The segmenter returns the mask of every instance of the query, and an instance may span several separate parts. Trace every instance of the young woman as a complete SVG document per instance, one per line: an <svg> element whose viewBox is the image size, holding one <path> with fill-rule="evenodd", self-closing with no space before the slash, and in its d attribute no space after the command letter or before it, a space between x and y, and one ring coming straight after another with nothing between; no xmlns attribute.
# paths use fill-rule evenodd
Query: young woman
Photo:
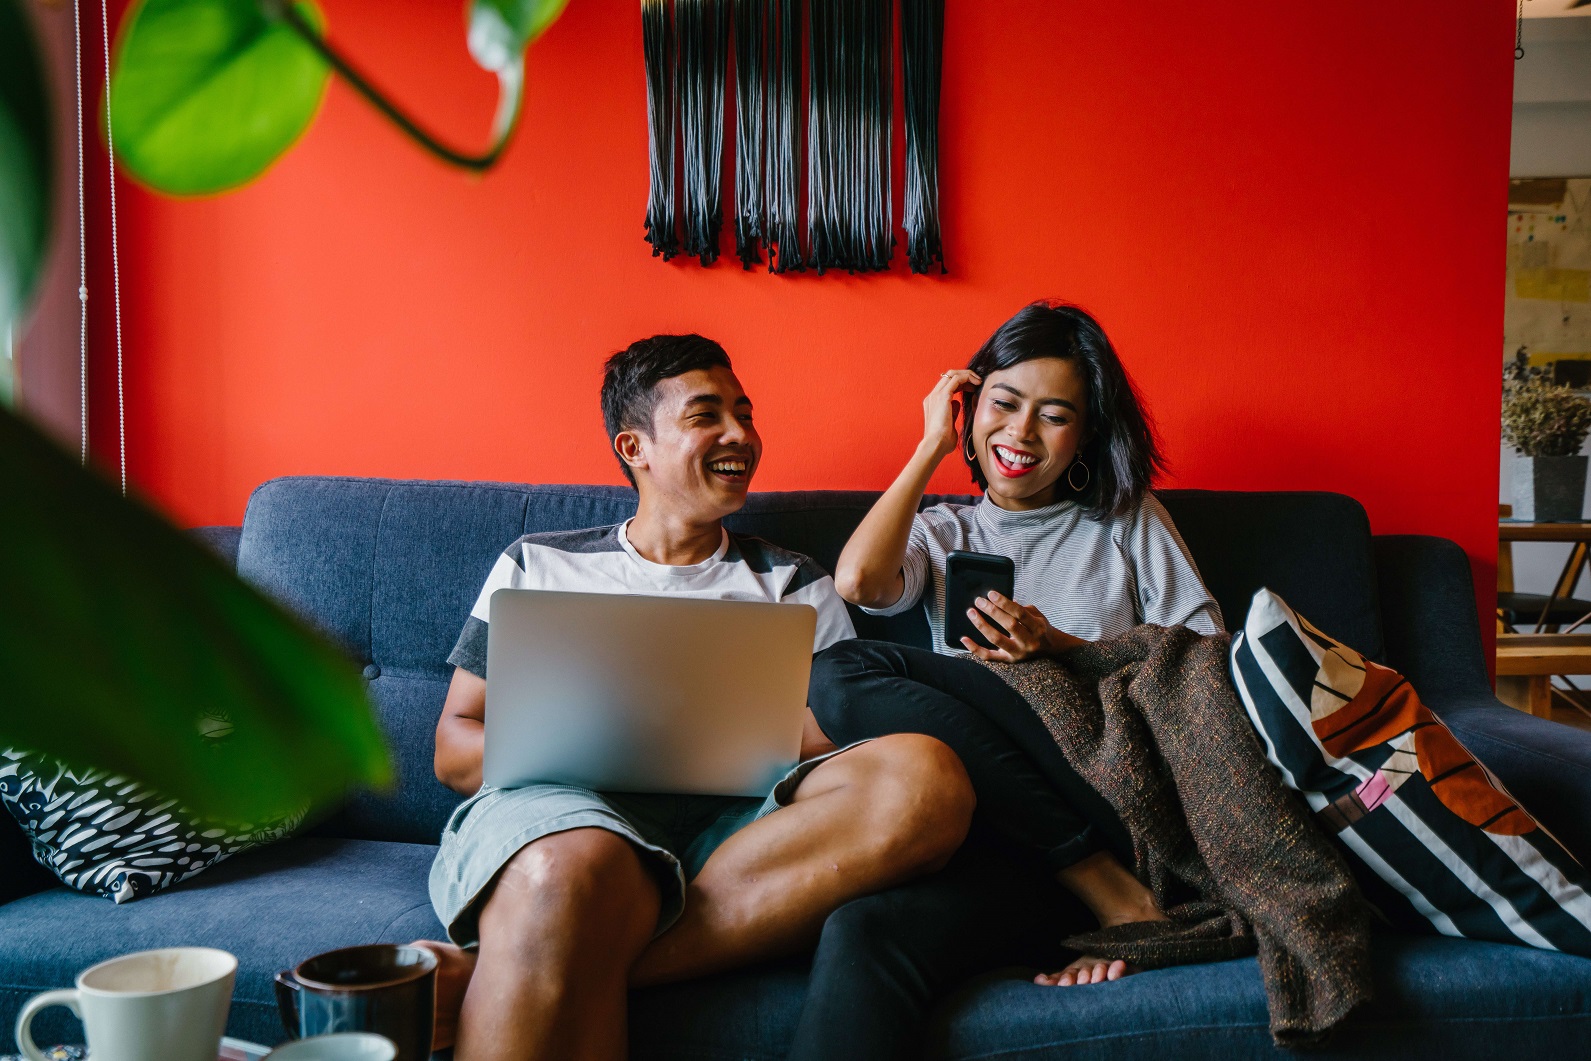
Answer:
<svg viewBox="0 0 1591 1061"><path fill-rule="evenodd" d="M1074 305L1034 302L1000 326L964 369L946 371L924 401L925 434L910 461L865 518L843 550L834 578L842 596L872 613L891 615L925 604L933 634L933 651L880 642L846 641L818 657L811 703L826 736L839 744L892 732L928 732L956 748L975 786L982 820L1043 859L1058 881L1084 903L1102 926L1164 917L1150 893L1123 865L1131 858L1129 841L1108 805L1074 773L1026 702L975 658L1020 663L1150 623L1218 633L1222 619L1165 510L1148 488L1162 461L1148 420L1121 364L1099 323ZM1014 600L992 593L968 615L994 649L963 639L959 650L945 646L946 554L954 549L999 554L1015 561ZM931 476L952 453L964 458L985 496L973 505L942 504L916 511ZM1036 976L1035 984L1066 986L1116 980L1130 969L1084 955L1058 973ZM916 955L915 983L945 978L976 946L951 940L937 953ZM962 894L958 903L942 894L929 901L936 916L968 917L966 903L990 903L989 895ZM964 931L980 941L1003 933L987 922ZM862 999L868 992L853 982L839 997ZM911 899L879 897L895 910Z"/></svg>

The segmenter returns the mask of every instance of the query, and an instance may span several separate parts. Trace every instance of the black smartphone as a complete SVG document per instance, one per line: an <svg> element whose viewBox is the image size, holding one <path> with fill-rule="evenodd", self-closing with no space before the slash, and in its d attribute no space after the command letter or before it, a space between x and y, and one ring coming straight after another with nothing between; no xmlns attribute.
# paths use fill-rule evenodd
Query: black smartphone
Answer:
<svg viewBox="0 0 1591 1061"><path fill-rule="evenodd" d="M998 592L1008 598L1012 598L1014 583L1014 564L1010 558L999 555L957 550L948 553L946 568L946 598L944 633L945 644L952 649L965 650L960 638L967 637L986 648L995 648L976 627L966 613L978 598L987 596L990 591ZM997 626L1002 626L985 614L985 619Z"/></svg>

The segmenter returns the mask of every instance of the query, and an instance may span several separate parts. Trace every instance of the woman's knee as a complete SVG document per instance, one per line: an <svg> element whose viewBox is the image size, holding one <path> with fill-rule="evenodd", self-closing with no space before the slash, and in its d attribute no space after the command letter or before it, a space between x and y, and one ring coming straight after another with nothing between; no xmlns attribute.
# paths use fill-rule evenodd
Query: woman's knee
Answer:
<svg viewBox="0 0 1591 1061"><path fill-rule="evenodd" d="M836 742L844 744L890 731L897 720L891 718L893 702L878 683L901 679L902 675L892 660L891 645L859 639L838 642L813 658L808 702L822 729Z"/></svg>

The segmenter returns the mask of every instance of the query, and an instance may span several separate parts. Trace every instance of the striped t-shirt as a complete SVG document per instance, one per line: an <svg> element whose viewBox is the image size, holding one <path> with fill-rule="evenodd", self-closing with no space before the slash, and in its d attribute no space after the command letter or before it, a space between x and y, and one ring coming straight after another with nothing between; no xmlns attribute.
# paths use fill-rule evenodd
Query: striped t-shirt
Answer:
<svg viewBox="0 0 1591 1061"><path fill-rule="evenodd" d="M868 612L884 615L899 614L925 600L935 651L949 655L964 652L944 645L945 575L947 553L956 549L1008 556L1014 563L1014 600L1039 609L1053 627L1090 642L1122 633L1139 624L1184 625L1199 633L1214 634L1223 628L1219 607L1205 588L1185 546L1160 501L1147 491L1137 509L1126 517L1092 520L1073 500L1023 512L1003 510L986 497L972 505L942 504L929 507L915 516L903 565L904 593L895 604Z"/></svg>
<svg viewBox="0 0 1591 1061"><path fill-rule="evenodd" d="M818 611L814 652L856 635L831 577L807 557L778 548L756 537L734 535L724 529L721 545L711 557L695 565L677 566L657 564L640 555L627 538L626 524L577 531L530 534L519 538L500 555L489 574L448 662L485 679L490 599L494 592L503 588L681 597L811 605Z"/></svg>

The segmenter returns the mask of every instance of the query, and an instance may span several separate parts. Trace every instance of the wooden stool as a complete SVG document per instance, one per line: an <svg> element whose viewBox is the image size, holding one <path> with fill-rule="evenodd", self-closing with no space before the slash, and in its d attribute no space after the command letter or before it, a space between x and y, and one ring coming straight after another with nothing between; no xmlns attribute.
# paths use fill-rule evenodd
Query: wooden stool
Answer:
<svg viewBox="0 0 1591 1061"><path fill-rule="evenodd" d="M1499 677L1523 677L1528 679L1527 709L1533 716L1551 718L1551 675L1591 674L1591 634L1519 634L1499 633L1497 640L1497 673Z"/></svg>

